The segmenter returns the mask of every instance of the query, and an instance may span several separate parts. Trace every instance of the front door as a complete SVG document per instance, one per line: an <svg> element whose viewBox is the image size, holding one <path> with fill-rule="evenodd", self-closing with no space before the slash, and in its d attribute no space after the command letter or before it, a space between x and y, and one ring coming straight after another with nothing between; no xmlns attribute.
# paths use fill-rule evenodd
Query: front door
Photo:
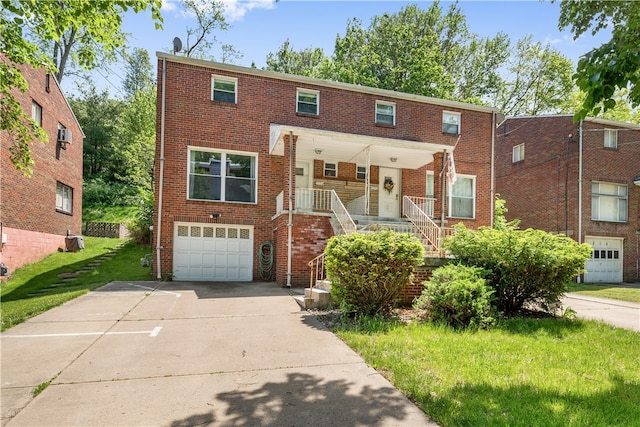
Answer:
<svg viewBox="0 0 640 427"><path fill-rule="evenodd" d="M401 192L400 169L385 168L381 167L379 169L379 188L378 192L379 196L379 216L382 217L396 218L400 217Z"/></svg>
<svg viewBox="0 0 640 427"><path fill-rule="evenodd" d="M308 189L312 188L311 167L311 162L305 161L297 161L295 171L296 199L296 209L311 209L313 206L313 191Z"/></svg>

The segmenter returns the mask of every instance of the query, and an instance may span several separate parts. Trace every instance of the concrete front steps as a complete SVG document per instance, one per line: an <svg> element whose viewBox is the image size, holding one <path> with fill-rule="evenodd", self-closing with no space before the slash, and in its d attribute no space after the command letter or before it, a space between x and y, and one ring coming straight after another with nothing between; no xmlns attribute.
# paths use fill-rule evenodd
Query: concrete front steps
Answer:
<svg viewBox="0 0 640 427"><path fill-rule="evenodd" d="M303 309L326 309L332 304L332 298L330 293L331 287L331 282L324 280L326 281L317 281L316 286L312 288L306 288L304 291L304 295L295 296L294 298Z"/></svg>

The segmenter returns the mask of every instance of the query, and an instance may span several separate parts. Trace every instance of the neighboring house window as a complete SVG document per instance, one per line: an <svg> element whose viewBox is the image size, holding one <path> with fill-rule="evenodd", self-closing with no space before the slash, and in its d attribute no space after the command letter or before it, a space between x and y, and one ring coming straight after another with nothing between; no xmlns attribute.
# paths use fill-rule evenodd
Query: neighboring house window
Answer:
<svg viewBox="0 0 640 427"><path fill-rule="evenodd" d="M462 176L458 174L454 185L448 185L449 202L448 205L448 216L458 218L475 218L475 177L469 176Z"/></svg>
<svg viewBox="0 0 640 427"><path fill-rule="evenodd" d="M56 191L56 210L61 211L67 213L72 213L73 207L73 189L59 182L58 181Z"/></svg>
<svg viewBox="0 0 640 427"><path fill-rule="evenodd" d="M426 184L426 197L429 198L433 198L435 194L434 189L434 173L430 171L427 171Z"/></svg>
<svg viewBox="0 0 640 427"><path fill-rule="evenodd" d="M460 134L460 121L461 117L460 113L458 113L443 111L443 117L442 132L450 134Z"/></svg>
<svg viewBox="0 0 640 427"><path fill-rule="evenodd" d="M623 222L627 222L628 190L627 186L618 184L601 182L592 182L592 219L602 221Z"/></svg>
<svg viewBox="0 0 640 427"><path fill-rule="evenodd" d="M513 147L512 156L512 163L514 163L525 160L524 159L525 153L525 144L523 143Z"/></svg>
<svg viewBox="0 0 640 427"><path fill-rule="evenodd" d="M337 164L335 163L331 163L325 162L324 165L324 176L329 177L337 177Z"/></svg>
<svg viewBox="0 0 640 427"><path fill-rule="evenodd" d="M376 124L381 124L386 125L395 126L395 104L381 101L376 101Z"/></svg>
<svg viewBox="0 0 640 427"><path fill-rule="evenodd" d="M297 94L297 112L302 113L315 115L319 115L319 92L310 90L306 90L298 89Z"/></svg>
<svg viewBox="0 0 640 427"><path fill-rule="evenodd" d="M189 170L188 199L233 202L256 203L256 197L257 155L249 153L242 154L219 151L209 151L190 149L189 154Z"/></svg>
<svg viewBox="0 0 640 427"><path fill-rule="evenodd" d="M37 102L33 101L32 102L32 118L38 125L42 127L42 108Z"/></svg>
<svg viewBox="0 0 640 427"><path fill-rule="evenodd" d="M366 168L365 166L356 166L356 179L361 180L365 180L366 178L367 173Z"/></svg>
<svg viewBox="0 0 640 427"><path fill-rule="evenodd" d="M236 91L237 83L237 79L226 77L217 76L213 75L212 78L212 100L217 101L235 104L237 102Z"/></svg>
<svg viewBox="0 0 640 427"><path fill-rule="evenodd" d="M611 148L617 148L617 138L618 134L617 130L608 129L604 129L604 147Z"/></svg>

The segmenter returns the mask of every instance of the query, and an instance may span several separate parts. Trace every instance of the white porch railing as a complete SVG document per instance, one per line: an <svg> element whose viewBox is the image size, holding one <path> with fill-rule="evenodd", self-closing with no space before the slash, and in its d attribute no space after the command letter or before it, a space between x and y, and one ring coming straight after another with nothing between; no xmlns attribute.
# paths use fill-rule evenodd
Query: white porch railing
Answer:
<svg viewBox="0 0 640 427"><path fill-rule="evenodd" d="M313 211L322 211L331 212L331 190L326 190L310 188L296 188L295 195L295 200L296 210Z"/></svg>
<svg viewBox="0 0 640 427"><path fill-rule="evenodd" d="M434 216L434 209L436 198L428 198L412 196L403 196L407 197L425 213L430 218Z"/></svg>
<svg viewBox="0 0 640 427"><path fill-rule="evenodd" d="M426 213L419 205L414 202L414 199L424 199L415 197L403 196L403 215L412 222L421 233L433 247L434 251L441 252L442 250L442 242L443 238L453 234L453 229L447 229L439 227Z"/></svg>
<svg viewBox="0 0 640 427"><path fill-rule="evenodd" d="M336 218L340 224L342 229L345 234L355 232L357 228L355 223L353 220L337 194L334 190L330 190L331 192L331 209Z"/></svg>

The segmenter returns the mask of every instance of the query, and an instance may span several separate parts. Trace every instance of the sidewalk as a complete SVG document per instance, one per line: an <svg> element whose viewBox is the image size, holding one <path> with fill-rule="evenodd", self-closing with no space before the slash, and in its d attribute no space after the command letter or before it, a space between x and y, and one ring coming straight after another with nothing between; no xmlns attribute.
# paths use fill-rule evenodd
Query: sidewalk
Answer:
<svg viewBox="0 0 640 427"><path fill-rule="evenodd" d="M312 316L302 311L288 292L271 283L114 282L1 333L1 426L171 426L218 425L303 426L436 426L426 415ZM31 394L34 389L51 381L35 399Z"/></svg>
<svg viewBox="0 0 640 427"><path fill-rule="evenodd" d="M576 311L578 317L588 319L601 320L611 325L640 332L640 304L629 302L608 299L578 294L567 293L561 300L565 307L569 307Z"/></svg>

